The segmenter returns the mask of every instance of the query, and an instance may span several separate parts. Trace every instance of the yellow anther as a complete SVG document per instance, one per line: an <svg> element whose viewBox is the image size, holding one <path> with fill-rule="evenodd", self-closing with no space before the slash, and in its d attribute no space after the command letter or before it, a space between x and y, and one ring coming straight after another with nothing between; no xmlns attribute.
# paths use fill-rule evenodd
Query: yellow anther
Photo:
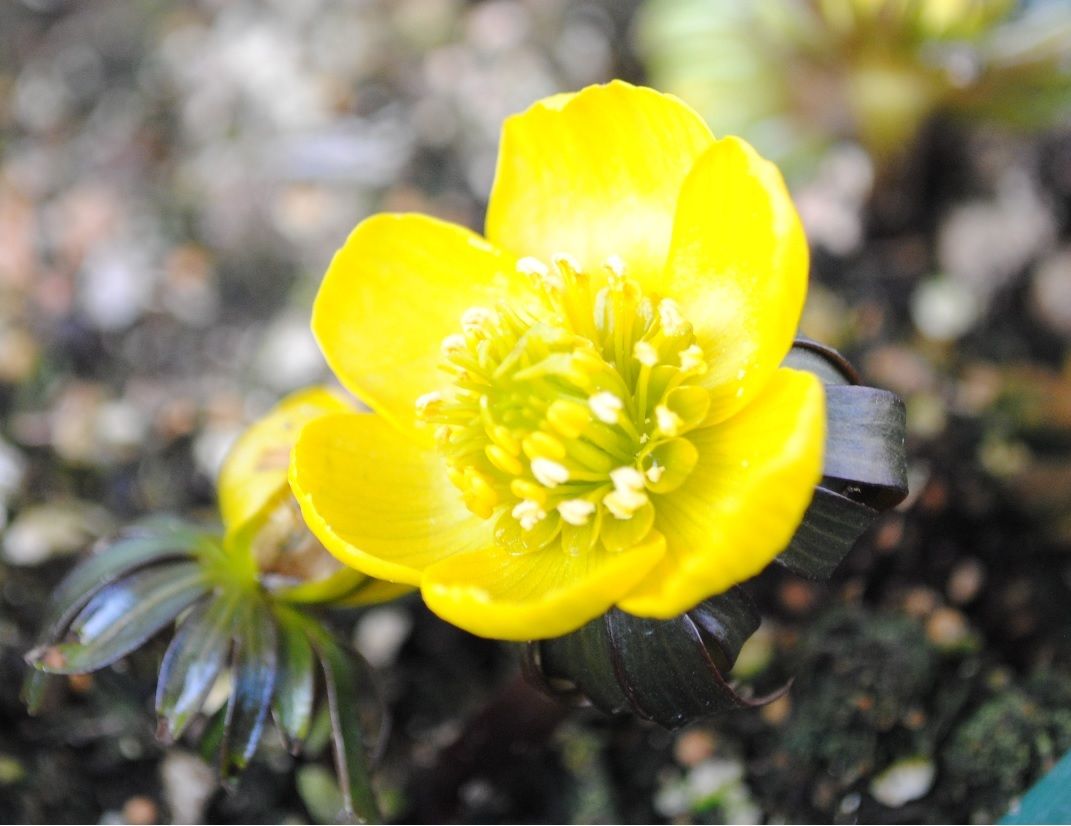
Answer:
<svg viewBox="0 0 1071 826"><path fill-rule="evenodd" d="M656 485L662 478L665 472L665 468L657 463L657 461L653 461L650 467L646 470L645 475L648 481Z"/></svg>
<svg viewBox="0 0 1071 826"><path fill-rule="evenodd" d="M512 476L516 476L524 473L524 467L521 461L514 455L505 450L497 444L486 445L485 454L491 463L497 468L503 472Z"/></svg>
<svg viewBox="0 0 1071 826"><path fill-rule="evenodd" d="M569 254L564 252L560 252L553 255L551 260L555 267L564 275L575 275L581 272L581 267L577 260Z"/></svg>
<svg viewBox="0 0 1071 826"><path fill-rule="evenodd" d="M547 458L560 461L566 458L567 452L565 447L559 439L543 431L534 431L525 437L522 442L522 448L524 452L530 459Z"/></svg>
<svg viewBox="0 0 1071 826"><path fill-rule="evenodd" d="M678 434L683 424L681 417L676 413L664 405L658 405L655 410L656 420L658 429L662 434L672 437Z"/></svg>
<svg viewBox="0 0 1071 826"><path fill-rule="evenodd" d="M522 500L512 509L511 514L520 524L523 529L530 532L539 522L546 518L546 513L538 502L530 500Z"/></svg>
<svg viewBox="0 0 1071 826"><path fill-rule="evenodd" d="M464 491L467 487L465 475L463 471L454 465L447 465L447 475L452 484L460 490Z"/></svg>
<svg viewBox="0 0 1071 826"><path fill-rule="evenodd" d="M444 449L449 446L452 436L452 430L450 426L445 424L437 427L434 433L434 437L436 445L439 449Z"/></svg>
<svg viewBox="0 0 1071 826"><path fill-rule="evenodd" d="M537 483L525 478L515 478L510 483L510 491L520 499L526 499L538 502L542 506L546 505L548 493L547 489Z"/></svg>
<svg viewBox="0 0 1071 826"><path fill-rule="evenodd" d="M590 414L587 406L571 400L560 399L553 402L549 407L546 414L546 418L550 425L561 435L570 439L578 438L583 432L590 420Z"/></svg>
<svg viewBox="0 0 1071 826"><path fill-rule="evenodd" d="M465 504L476 515L486 519L490 517L498 503L498 496L485 477L473 467L469 466L465 469L463 487Z"/></svg>
<svg viewBox="0 0 1071 826"><path fill-rule="evenodd" d="M580 499L570 499L560 503L557 508L563 520L568 523L575 526L581 526L587 524L596 509L596 505L588 500Z"/></svg>
<svg viewBox="0 0 1071 826"><path fill-rule="evenodd" d="M509 428L501 425L495 425L488 430L488 434L494 443L509 453L515 456L519 454L521 449L521 444Z"/></svg>
<svg viewBox="0 0 1071 826"><path fill-rule="evenodd" d="M621 399L611 392L605 391L594 394L589 398L588 405L594 415L602 422L613 425L617 423L624 405Z"/></svg>
<svg viewBox="0 0 1071 826"><path fill-rule="evenodd" d="M633 356L642 364L649 367L656 366L658 359L658 353L655 347L648 342L640 340L635 343L633 350Z"/></svg>
<svg viewBox="0 0 1071 826"><path fill-rule="evenodd" d="M536 480L546 487L551 488L569 481L569 470L562 464L553 460L544 458L536 458L531 461L531 471Z"/></svg>

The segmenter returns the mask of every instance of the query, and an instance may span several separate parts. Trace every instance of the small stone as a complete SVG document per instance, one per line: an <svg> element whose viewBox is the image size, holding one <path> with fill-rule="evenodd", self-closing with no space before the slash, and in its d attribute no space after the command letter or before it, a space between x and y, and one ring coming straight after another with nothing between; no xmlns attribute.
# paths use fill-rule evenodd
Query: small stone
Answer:
<svg viewBox="0 0 1071 826"><path fill-rule="evenodd" d="M959 611L950 607L942 607L935 610L930 616L926 624L926 634L931 643L940 650L947 651L959 649L971 643L971 632L966 617Z"/></svg>
<svg viewBox="0 0 1071 826"><path fill-rule="evenodd" d="M777 727L783 725L787 720L791 714L792 708L792 702L789 694L785 694L761 707L760 711L760 715L767 724Z"/></svg>
<svg viewBox="0 0 1071 826"><path fill-rule="evenodd" d="M800 580L785 580L779 591L779 599L782 606L789 612L796 615L804 614L811 610L816 602L817 596L814 586L810 583Z"/></svg>
<svg viewBox="0 0 1071 826"><path fill-rule="evenodd" d="M357 623L354 633L354 646L374 667L384 667L393 663L401 647L408 638L412 628L412 618L406 610L397 606L381 606L368 610Z"/></svg>
<svg viewBox="0 0 1071 826"><path fill-rule="evenodd" d="M938 595L930 589L923 587L914 587L903 596L903 612L912 618L922 618L934 611L940 601Z"/></svg>
<svg viewBox="0 0 1071 826"><path fill-rule="evenodd" d="M157 822L158 810L155 801L145 796L135 796L125 802L122 809L122 818L124 822L133 826L148 826Z"/></svg>
<svg viewBox="0 0 1071 826"><path fill-rule="evenodd" d="M188 824L203 823L206 806L216 787L215 773L209 765L192 753L177 749L170 749L161 764L161 780L165 802L171 813L172 822L176 824Z"/></svg>
<svg viewBox="0 0 1071 826"><path fill-rule="evenodd" d="M1035 272L1030 287L1030 302L1034 315L1050 330L1061 335L1071 337L1071 248L1064 248L1042 261Z"/></svg>
<svg viewBox="0 0 1071 826"><path fill-rule="evenodd" d="M26 463L20 452L0 438L0 504L9 500L19 489L25 474Z"/></svg>
<svg viewBox="0 0 1071 826"><path fill-rule="evenodd" d="M950 576L946 587L946 591L951 601L959 605L968 603L975 599L985 583L986 577L986 571L984 566L979 560L971 558L962 561L954 568Z"/></svg>
<svg viewBox="0 0 1071 826"><path fill-rule="evenodd" d="M869 788L870 794L881 804L890 808L898 808L910 802L926 796L932 788L935 776L935 765L930 759L923 757L913 757L896 762L872 779Z"/></svg>
<svg viewBox="0 0 1071 826"><path fill-rule="evenodd" d="M714 755L716 741L713 735L708 731L698 729L683 732L677 738L674 745L674 757L678 764L685 767L693 767Z"/></svg>
<svg viewBox="0 0 1071 826"><path fill-rule="evenodd" d="M4 560L14 565L34 565L42 563L56 556L69 554L84 548L94 540L107 533L112 527L111 517L106 511L96 506L78 501L69 501L37 505L21 511L5 533L0 553Z"/></svg>
<svg viewBox="0 0 1071 826"><path fill-rule="evenodd" d="M965 334L977 321L981 308L967 285L947 278L940 277L922 283L914 292L911 301L911 315L916 326L923 335L934 341L947 342L956 340Z"/></svg>

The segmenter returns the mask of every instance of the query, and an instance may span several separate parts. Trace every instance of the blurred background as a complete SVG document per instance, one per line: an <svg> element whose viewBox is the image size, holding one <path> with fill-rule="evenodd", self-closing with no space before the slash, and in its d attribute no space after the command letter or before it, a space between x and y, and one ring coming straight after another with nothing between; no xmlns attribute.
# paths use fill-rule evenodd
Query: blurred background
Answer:
<svg viewBox="0 0 1071 826"><path fill-rule="evenodd" d="M520 732L506 759L476 766L448 799L429 801L446 747L516 668L515 652L436 622L416 598L346 616L346 632L380 671L395 726L377 776L390 817L485 822L992 822L1071 746L1071 2L992 0L581 0L196 0L4 0L0 5L0 822L307 822L332 818L334 796L328 754L295 760L272 740L234 793L217 792L210 768L183 745L165 748L152 738L151 693L160 650L151 649L94 677L71 678L65 694L43 717L27 717L17 695L44 598L87 545L137 516L160 511L214 518L214 476L232 439L283 394L329 376L307 327L310 304L329 257L355 223L376 210L416 210L480 228L502 119L545 95L619 77L682 95L721 133L743 134L784 167L813 246L812 284L802 330L848 354L868 383L898 391L908 405L911 496L863 539L827 585L768 571L753 586L766 618L733 675L762 689L796 676L791 694L766 707L672 732L582 709L552 732Z"/></svg>

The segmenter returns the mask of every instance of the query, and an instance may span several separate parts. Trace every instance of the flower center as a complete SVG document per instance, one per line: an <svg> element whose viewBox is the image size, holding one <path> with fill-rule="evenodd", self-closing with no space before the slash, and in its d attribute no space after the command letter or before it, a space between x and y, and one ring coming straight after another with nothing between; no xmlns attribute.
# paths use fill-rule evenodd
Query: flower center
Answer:
<svg viewBox="0 0 1071 826"><path fill-rule="evenodd" d="M567 256L557 256L551 266L532 258L522 259L517 266L536 286L525 299L469 309L461 318L461 331L443 340L444 368L453 381L446 389L425 394L417 402L418 420L438 425L435 441L468 508L482 518L496 518L496 540L515 553L529 552L557 540L568 553L582 553L600 542L612 552L634 546L650 532L656 514L651 494L664 494L681 485L695 466L698 452L685 435L706 418L710 395L695 382L706 370L705 357L675 302L644 293L616 258L607 262L604 273L586 274Z"/></svg>

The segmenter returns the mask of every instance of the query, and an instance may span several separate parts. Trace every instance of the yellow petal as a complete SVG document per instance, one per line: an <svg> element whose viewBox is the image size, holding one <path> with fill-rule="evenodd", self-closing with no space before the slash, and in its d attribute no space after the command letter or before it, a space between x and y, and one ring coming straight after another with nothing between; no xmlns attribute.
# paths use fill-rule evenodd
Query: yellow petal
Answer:
<svg viewBox="0 0 1071 826"><path fill-rule="evenodd" d="M700 458L685 484L667 495L655 497L656 527L666 535L667 553L661 562L639 586L618 603L622 609L642 616L665 618L676 616L702 600L756 575L785 548L800 523L821 475L825 433L825 408L823 387L813 374L782 368L776 372L766 388L743 410L726 422L689 433Z"/></svg>
<svg viewBox="0 0 1071 826"><path fill-rule="evenodd" d="M660 278L669 245L674 207L681 185L691 166L713 140L708 128L694 111L674 97L616 81L607 85L589 87L564 99L557 95L505 120L496 173L489 204L486 229L489 241L520 256L536 256L548 262L556 253L568 253L590 272L599 272L608 258L616 255L624 261L629 273L651 289Z"/></svg>
<svg viewBox="0 0 1071 826"><path fill-rule="evenodd" d="M415 430L415 399L442 386L446 378L438 367L442 360L440 344L447 335L461 331L461 315L471 306L492 305L513 274L514 263L473 232L458 226L416 214L381 214L360 223L333 259L315 301L312 328L330 367L348 390L410 435L429 445L431 433Z"/></svg>
<svg viewBox="0 0 1071 826"><path fill-rule="evenodd" d="M516 555L496 546L452 557L427 569L422 582L422 594L430 609L449 622L480 636L510 640L528 640L562 635L575 629L604 612L641 580L663 555L666 542L654 530L644 542L626 551L608 552L602 546L574 555L566 553L556 544L534 552Z"/></svg>
<svg viewBox="0 0 1071 826"><path fill-rule="evenodd" d="M379 416L361 413L324 417L305 426L292 455L290 482L308 528L341 562L376 578L417 585L423 568L449 555L482 548L491 542L492 522L477 519L462 504L461 496L447 478L443 461L432 452L422 449Z"/></svg>
<svg viewBox="0 0 1071 826"><path fill-rule="evenodd" d="M667 293L685 308L711 370L703 381L713 391L708 422L722 421L741 409L762 389L789 350L797 327L806 291L809 255L803 229L779 171L739 138L725 138L711 146L691 171L680 192L667 271Z"/></svg>
<svg viewBox="0 0 1071 826"><path fill-rule="evenodd" d="M352 408L344 399L326 388L318 387L296 392L279 402L269 413L246 429L231 448L221 470L218 481L219 505L228 540L250 527L289 494L287 479L290 452L301 429L307 422L328 414L344 412Z"/></svg>

